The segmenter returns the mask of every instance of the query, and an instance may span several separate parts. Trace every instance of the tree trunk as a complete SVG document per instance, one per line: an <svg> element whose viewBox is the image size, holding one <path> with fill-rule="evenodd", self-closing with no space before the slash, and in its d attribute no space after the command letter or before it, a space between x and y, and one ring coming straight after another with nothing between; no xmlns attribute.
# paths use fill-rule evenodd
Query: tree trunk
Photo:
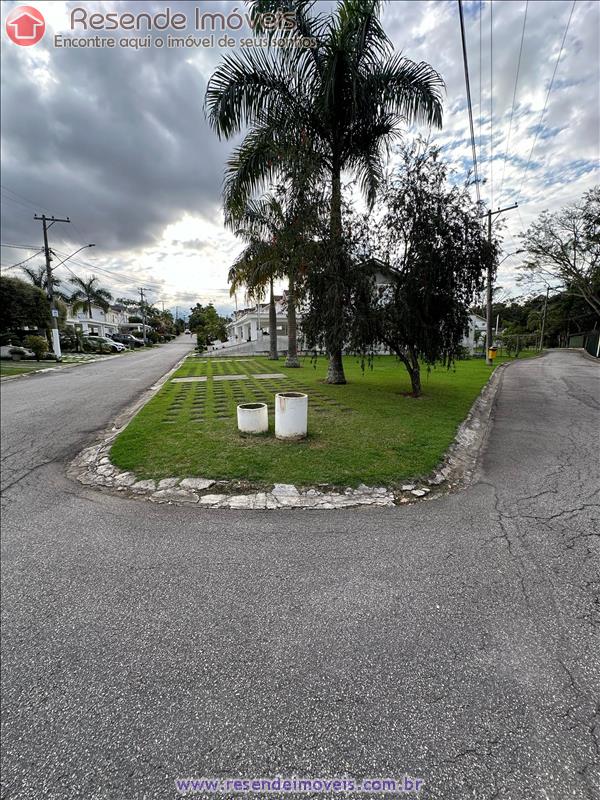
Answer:
<svg viewBox="0 0 600 800"><path fill-rule="evenodd" d="M277 323L276 310L273 285L273 279L270 279L270 289L269 312L269 329L270 349L269 360L278 360L277 341Z"/></svg>
<svg viewBox="0 0 600 800"><path fill-rule="evenodd" d="M405 366L409 375L411 382L412 396L416 398L421 396L422 392L420 373L420 365L417 357L413 350L408 351L391 347Z"/></svg>
<svg viewBox="0 0 600 800"><path fill-rule="evenodd" d="M341 347L339 350L329 353L328 373L327 374L326 383L331 384L345 384L346 382L343 365L342 354Z"/></svg>
<svg viewBox="0 0 600 800"><path fill-rule="evenodd" d="M330 320L329 329L326 333L326 345L329 358L329 365L326 383L333 384L346 384L342 355L344 334L343 327L343 303L342 294L343 290L342 239L342 217L341 170L339 166L334 163L332 174L332 193L331 202L330 233L332 252L332 269L330 293L333 318Z"/></svg>
<svg viewBox="0 0 600 800"><path fill-rule="evenodd" d="M287 306L288 328L288 354L284 365L289 368L300 368L300 363L298 358L297 345L297 331L296 302L294 276L291 270L289 276L288 301Z"/></svg>
<svg viewBox="0 0 600 800"><path fill-rule="evenodd" d="M411 380L412 390L412 396L416 398L422 395L422 391L420 375L420 370L419 366L415 367L408 368L409 375Z"/></svg>

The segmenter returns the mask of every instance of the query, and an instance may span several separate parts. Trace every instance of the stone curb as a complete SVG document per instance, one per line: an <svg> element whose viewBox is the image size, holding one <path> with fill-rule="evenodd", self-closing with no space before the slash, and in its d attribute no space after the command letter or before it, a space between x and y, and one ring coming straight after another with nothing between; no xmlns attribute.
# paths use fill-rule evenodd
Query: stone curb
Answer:
<svg viewBox="0 0 600 800"><path fill-rule="evenodd" d="M138 479L132 472L123 471L111 464L109 454L113 441L140 409L184 361L184 357L145 393L136 403L121 414L110 431L97 443L84 449L69 465L68 475L82 484L157 503L194 505L204 508L223 509L267 510L288 508L317 509L335 509L362 506L394 507L432 498L466 486L475 477L481 451L487 439L493 418L493 409L506 367L515 362L506 362L496 368L458 429L455 439L439 466L429 478L393 487L368 487L362 483L357 489L348 488L336 491L329 487L302 489L290 484L276 484L261 491L243 492L235 482L201 477L180 478L176 477L165 478L159 481Z"/></svg>

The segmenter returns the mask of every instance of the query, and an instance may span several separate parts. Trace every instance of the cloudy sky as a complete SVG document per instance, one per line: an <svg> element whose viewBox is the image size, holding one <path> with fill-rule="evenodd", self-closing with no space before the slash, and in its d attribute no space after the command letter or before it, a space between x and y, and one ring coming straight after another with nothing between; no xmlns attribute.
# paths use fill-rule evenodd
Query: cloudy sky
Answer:
<svg viewBox="0 0 600 800"><path fill-rule="evenodd" d="M71 35L68 12L77 6L91 12L182 11L193 22L194 10L232 12L243 3L202 0L198 2L35 2L48 27L43 40L33 47L18 47L6 38L4 20L17 3L2 2L2 274L18 274L13 265L34 254L28 265L43 263L34 251L5 245L41 246L41 223L33 221L34 212L71 217L72 223L51 228L51 246L63 258L87 242L97 245L67 262L76 275L96 274L115 296L134 296L139 286L147 286L149 301L186 311L193 302L213 300L224 313L232 308L225 275L241 245L223 229L220 196L223 165L233 144L219 142L204 120L203 99L208 77L226 49L67 49L54 47L53 33ZM475 129L484 200L495 207L519 201L519 209L505 215L505 254L518 249L517 233L544 208L555 209L576 199L598 181L600 85L599 64L600 4L593 0L465 0L465 9ZM412 59L428 61L443 75L447 88L443 131L432 134L461 177L472 166L457 2L453 0L393 0L384 7L384 24L396 48ZM504 260L499 283L517 293L515 276L518 256ZM526 7L527 11L518 81L516 75ZM549 89L566 29L567 33L550 95ZM71 275L61 266L56 273L66 279Z"/></svg>

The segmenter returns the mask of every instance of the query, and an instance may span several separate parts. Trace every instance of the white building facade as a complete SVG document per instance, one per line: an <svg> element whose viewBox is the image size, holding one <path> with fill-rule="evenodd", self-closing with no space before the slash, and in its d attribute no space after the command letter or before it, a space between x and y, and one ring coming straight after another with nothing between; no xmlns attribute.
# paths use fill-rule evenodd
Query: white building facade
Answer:
<svg viewBox="0 0 600 800"><path fill-rule="evenodd" d="M140 322L129 322L129 316L142 316L138 308L126 308L120 305L111 305L106 312L98 306L91 305L91 316L86 308L74 312L72 306L67 305L67 312L66 325L72 327L84 335L109 336L119 333L129 333L135 336L143 337L144 325ZM146 325L146 333L151 332L151 326Z"/></svg>

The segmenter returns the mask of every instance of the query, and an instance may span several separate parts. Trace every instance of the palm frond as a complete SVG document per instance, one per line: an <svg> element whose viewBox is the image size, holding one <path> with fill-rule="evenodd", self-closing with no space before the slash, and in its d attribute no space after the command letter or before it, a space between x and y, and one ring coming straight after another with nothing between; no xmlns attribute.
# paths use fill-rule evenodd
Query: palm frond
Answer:
<svg viewBox="0 0 600 800"><path fill-rule="evenodd" d="M410 123L414 122L438 127L442 126L444 81L438 72L425 62L415 62L399 54L395 54L376 71L365 77L364 94L373 99L377 98L380 107L386 111L395 113Z"/></svg>

